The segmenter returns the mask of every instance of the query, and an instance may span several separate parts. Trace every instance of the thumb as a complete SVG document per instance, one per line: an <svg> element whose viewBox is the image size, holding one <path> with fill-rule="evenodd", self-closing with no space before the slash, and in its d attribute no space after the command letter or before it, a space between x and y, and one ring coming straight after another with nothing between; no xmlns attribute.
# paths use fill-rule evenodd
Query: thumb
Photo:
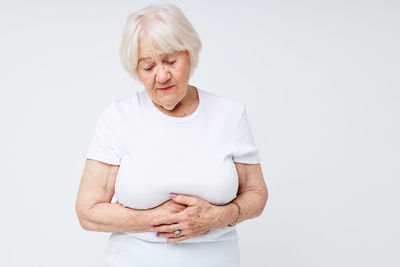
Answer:
<svg viewBox="0 0 400 267"><path fill-rule="evenodd" d="M192 206L197 204L197 198L195 197L179 194L170 193L170 196L173 201L177 203L186 205L187 206Z"/></svg>

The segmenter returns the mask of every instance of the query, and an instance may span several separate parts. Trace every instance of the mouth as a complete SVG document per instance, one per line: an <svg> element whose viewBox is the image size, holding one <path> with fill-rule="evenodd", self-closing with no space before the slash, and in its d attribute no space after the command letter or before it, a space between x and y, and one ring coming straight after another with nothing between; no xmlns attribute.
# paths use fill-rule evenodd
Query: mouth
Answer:
<svg viewBox="0 0 400 267"><path fill-rule="evenodd" d="M165 91L170 89L175 86L173 85L171 85L171 86L163 88L158 88L156 89L161 90Z"/></svg>

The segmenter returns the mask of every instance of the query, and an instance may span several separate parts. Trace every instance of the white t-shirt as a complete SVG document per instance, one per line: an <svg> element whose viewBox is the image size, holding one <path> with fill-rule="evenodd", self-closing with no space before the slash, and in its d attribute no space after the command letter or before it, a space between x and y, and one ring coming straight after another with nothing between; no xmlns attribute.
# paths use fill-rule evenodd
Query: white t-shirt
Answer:
<svg viewBox="0 0 400 267"><path fill-rule="evenodd" d="M158 110L145 90L140 91L130 98L111 102L100 114L87 157L110 164L120 165L115 184L115 195L117 202L127 207L137 209L146 209L155 207L170 199L169 193L185 194L199 197L215 205L225 205L236 197L238 186L238 177L234 162L253 164L259 163L259 152L252 135L244 107L237 101L231 98L219 96L198 88L199 104L195 112L185 117L172 117ZM212 230L207 234L175 243L192 243L221 242L221 247L232 248L229 244L237 245L237 235L235 227L225 227ZM165 243L167 238L158 237L152 232L125 232L124 237L129 236L130 243L147 243ZM204 253L212 253L202 250L198 257L205 257ZM153 250L149 254L158 255ZM116 232L109 239L116 237ZM218 265L222 266L235 266L233 265Z"/></svg>

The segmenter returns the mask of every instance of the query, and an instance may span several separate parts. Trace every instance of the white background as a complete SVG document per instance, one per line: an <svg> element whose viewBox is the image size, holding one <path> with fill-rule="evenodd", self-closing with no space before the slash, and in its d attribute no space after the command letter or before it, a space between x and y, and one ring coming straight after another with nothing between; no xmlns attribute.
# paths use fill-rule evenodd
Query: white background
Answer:
<svg viewBox="0 0 400 267"><path fill-rule="evenodd" d="M262 216L242 223L238 227L243 266L336 266L400 266L400 213L399 209L400 163L399 89L400 5L399 1L171 1L179 6L193 24L203 43L199 65L190 83L214 93L235 98L247 107L248 116L261 156L263 171L270 193L269 200ZM130 78L119 63L118 50L124 23L130 13L150 3L145 1L15 1L0 1L0 66L1 176L0 265L9 267L20 266L44 267L63 266L105 266L103 259L109 233L89 232L80 228L74 208L78 188L91 135L99 112L110 100L128 97L141 87Z"/></svg>

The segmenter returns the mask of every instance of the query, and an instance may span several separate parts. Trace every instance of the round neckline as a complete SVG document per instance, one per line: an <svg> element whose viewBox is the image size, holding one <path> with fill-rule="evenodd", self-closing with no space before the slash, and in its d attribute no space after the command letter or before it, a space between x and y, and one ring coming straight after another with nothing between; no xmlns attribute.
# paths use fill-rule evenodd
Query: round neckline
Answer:
<svg viewBox="0 0 400 267"><path fill-rule="evenodd" d="M193 119L197 117L200 112L201 112L203 104L203 97L202 92L199 88L194 86L197 90L198 92L199 102L197 107L195 111L188 115L183 117L176 117L168 115L163 112L157 108L148 94L146 90L144 90L145 96L150 107L153 112L154 113L159 117L166 120L176 122L185 122Z"/></svg>

